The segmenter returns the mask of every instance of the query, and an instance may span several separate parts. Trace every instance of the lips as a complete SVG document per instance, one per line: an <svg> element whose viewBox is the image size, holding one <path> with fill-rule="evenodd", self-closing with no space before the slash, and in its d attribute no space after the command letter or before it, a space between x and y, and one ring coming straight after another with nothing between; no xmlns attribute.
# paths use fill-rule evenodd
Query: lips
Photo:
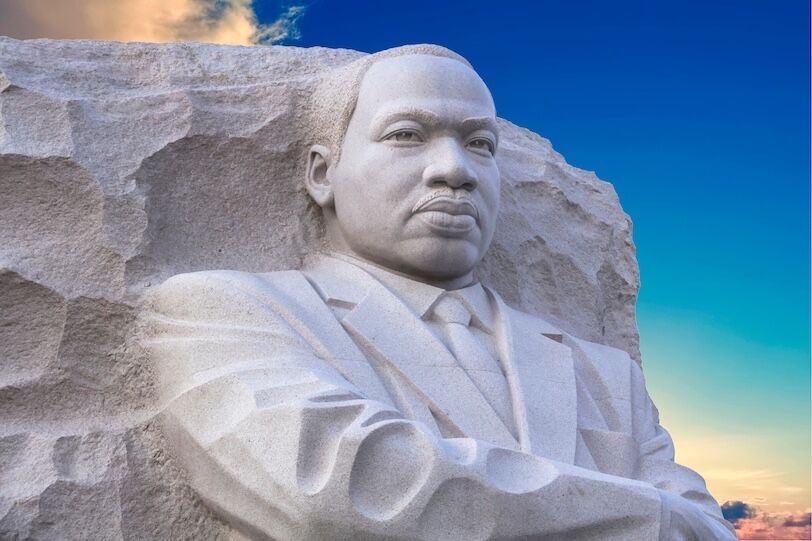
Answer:
<svg viewBox="0 0 812 541"><path fill-rule="evenodd" d="M451 190L428 193L420 199L413 208L413 213L417 215L434 230L439 233L453 235L466 233L471 230L477 225L479 218L477 207L472 203L467 195L457 198Z"/></svg>
<svg viewBox="0 0 812 541"><path fill-rule="evenodd" d="M446 213L455 216L465 215L470 216L477 220L478 214L476 207L469 201L465 199L458 199L445 196L440 196L429 201L419 207L415 212L424 212L433 211Z"/></svg>
<svg viewBox="0 0 812 541"><path fill-rule="evenodd" d="M411 211L415 213L429 211L443 212L452 215L467 215L472 217L479 221L478 210L471 200L470 196L467 192L461 191L455 191L447 186L424 194L416 203Z"/></svg>

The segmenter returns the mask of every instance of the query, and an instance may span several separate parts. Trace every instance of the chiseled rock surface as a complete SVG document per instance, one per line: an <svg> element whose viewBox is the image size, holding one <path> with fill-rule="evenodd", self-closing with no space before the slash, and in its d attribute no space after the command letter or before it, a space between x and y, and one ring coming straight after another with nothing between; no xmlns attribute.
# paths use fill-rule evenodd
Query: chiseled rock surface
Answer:
<svg viewBox="0 0 812 541"><path fill-rule="evenodd" d="M178 465L166 454L154 416L158 409L151 373L139 344L138 313L143 293L173 274L202 269L235 269L255 272L297 268L308 251L322 242L322 222L301 186L304 153L310 142L306 100L320 72L358 57L361 53L345 50L179 44L167 45L48 40L20 41L0 37L0 397L0 539L88 539L155 539L230 539L237 535L210 513L189 488ZM517 308L541 315L576 336L621 348L639 359L634 307L639 281L630 224L611 185L566 163L546 139L504 121L498 160L503 179L502 210L495 240L479 274Z"/></svg>

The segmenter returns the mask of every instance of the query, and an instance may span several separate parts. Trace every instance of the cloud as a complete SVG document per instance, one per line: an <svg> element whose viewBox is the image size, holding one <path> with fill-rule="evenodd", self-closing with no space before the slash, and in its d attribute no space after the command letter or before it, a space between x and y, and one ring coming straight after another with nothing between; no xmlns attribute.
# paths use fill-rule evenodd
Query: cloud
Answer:
<svg viewBox="0 0 812 541"><path fill-rule="evenodd" d="M796 517L794 516L790 516L784 521L783 526L788 527L809 527L812 523L812 513L808 512L801 516Z"/></svg>
<svg viewBox="0 0 812 541"><path fill-rule="evenodd" d="M86 0L67 2L63 0L0 0L0 34L18 38L102 39L106 40L160 42L193 41L238 45L271 44L286 40L296 39L300 36L297 23L306 10L305 5L284 5L280 18L269 24L259 24L250 0Z"/></svg>
<svg viewBox="0 0 812 541"><path fill-rule="evenodd" d="M812 530L808 518L789 519L778 514L765 514L752 519L742 519L735 525L737 537L742 540L760 540L769 539L792 540L808 540L812 538Z"/></svg>
<svg viewBox="0 0 812 541"><path fill-rule="evenodd" d="M706 477L712 477L721 480L738 480L744 483L755 481L761 481L779 478L786 473L766 469L725 468L715 468L713 469L708 469L704 472Z"/></svg>
<svg viewBox="0 0 812 541"><path fill-rule="evenodd" d="M788 513L771 513L761 512L750 504L740 501L727 501L722 506L723 517L733 524L736 530L738 538L743 540L772 539L795 540L807 540L812 538L812 513L808 512L798 514Z"/></svg>
<svg viewBox="0 0 812 541"><path fill-rule="evenodd" d="M788 486L784 486L777 489L781 492L786 493L799 493L804 491L805 489L802 487Z"/></svg>
<svg viewBox="0 0 812 541"><path fill-rule="evenodd" d="M269 44L278 43L285 40L292 40L299 39L301 36L297 23L299 18L306 12L306 6L302 5L292 5L287 7L277 20L269 25L265 25L259 29L256 35L256 43Z"/></svg>
<svg viewBox="0 0 812 541"><path fill-rule="evenodd" d="M756 516L756 512L755 508L742 501L728 501L721 506L723 517L727 520L735 525L738 520L743 519L751 518Z"/></svg>

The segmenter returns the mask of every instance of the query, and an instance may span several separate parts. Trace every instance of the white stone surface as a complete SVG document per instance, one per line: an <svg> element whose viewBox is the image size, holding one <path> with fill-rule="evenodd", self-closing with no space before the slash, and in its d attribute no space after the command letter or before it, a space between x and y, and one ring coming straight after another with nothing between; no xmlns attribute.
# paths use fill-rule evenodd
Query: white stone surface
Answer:
<svg viewBox="0 0 812 541"><path fill-rule="evenodd" d="M416 299L444 295L443 289L410 280L382 276L388 272L344 258L326 257L313 260L305 270L258 274L224 271L189 273L170 278L154 295L151 350L162 386L163 419L172 452L188 469L191 484L212 509L250 538L290 540L411 539L438 540L547 539L626 541L732 540L736 537L698 474L674 463L671 437L657 423L657 413L646 392L641 370L624 351L573 338L537 317L511 309L491 290L498 358L511 391L513 423L502 421L465 369L414 308Z"/></svg>
<svg viewBox="0 0 812 541"><path fill-rule="evenodd" d="M282 538L408 537L475 539L504 530L508 535L555 534L552 518L567 516L571 526L613 516L642 540L657 528L661 495L648 484L606 478L607 473L628 474L630 437L649 437L669 451L666 433L636 434L630 423L654 427L639 371L622 352L570 338L570 334L619 347L638 357L634 310L638 278L629 224L610 185L566 164L544 139L500 120L501 212L493 245L478 274L511 304L549 319L547 336L560 336L565 345L537 334L524 348L549 350L549 358L591 367L597 411L582 412L578 370L566 371L553 387L534 377L516 381L550 408L549 416L527 413L516 429L518 449L548 456L544 461L493 441L499 418L483 425L466 410L474 394L456 393L433 432L393 418L392 409L361 400L353 410L342 371L331 372L323 354L361 372L351 388L369 399L380 386L352 351L312 350L323 325L302 322L307 313L281 314L250 298L256 292L278 309L313 300L313 310L329 310L299 274L195 274L174 279L156 295L157 312L188 320L188 337L166 342L174 362L190 354L188 338L204 332L191 357L211 365L205 379L188 379L202 366L175 362L168 373L159 361L160 386L144 351L138 319L144 294L169 276L186 271L226 268L257 273L298 267L324 236L318 208L309 202L302 183L312 127L307 103L319 73L359 57L360 53L322 49L248 48L191 44L165 45L1 40L0 45L0 353L0 535L23 539L128 539L235 539L279 531ZM594 491L613 483L607 498L588 500L578 509L539 505L560 491ZM381 312L355 317L342 293L357 280L333 280L339 307L348 309L349 326L374 324ZM171 453L155 417L168 406L163 422L187 423L170 434L176 448L206 448L199 456ZM245 336L229 342L228 359L246 364L218 366L224 338L216 333L243 322ZM255 447L273 450L239 465L240 482L223 482L229 458L246 459ZM270 345L283 348L286 368L255 365ZM502 320L537 331L541 321L512 311ZM403 475L382 486L375 468L385 463ZM676 496L667 507L684 516L699 509ZM278 416L266 410L301 399L309 405ZM369 438L344 440L333 416L350 431L364 429ZM479 430L482 439L439 439L447 429L456 436ZM294 521L319 508L318 518L302 530ZM446 513L459 501L469 502L470 516ZM219 392L228 393L229 408L216 408ZM516 410L534 407L528 398L513 400ZM352 456L352 441L363 458L348 470ZM564 431L574 439L544 438L551 431ZM629 410L612 404L613 399L642 406ZM694 489L702 481L674 474ZM299 463L289 453L311 449ZM436 498L449 505L427 505L421 498ZM401 344L383 333L382 343ZM563 408L577 397L579 409Z"/></svg>

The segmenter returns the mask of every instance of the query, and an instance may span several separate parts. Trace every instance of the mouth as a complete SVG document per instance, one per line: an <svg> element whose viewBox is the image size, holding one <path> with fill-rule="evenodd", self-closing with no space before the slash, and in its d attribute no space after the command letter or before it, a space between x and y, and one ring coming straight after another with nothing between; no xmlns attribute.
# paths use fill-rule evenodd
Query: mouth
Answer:
<svg viewBox="0 0 812 541"><path fill-rule="evenodd" d="M457 196L450 190L440 190L424 195L414 206L412 212L417 215L432 228L442 233L466 233L475 227L479 221L478 209L467 195Z"/></svg>

